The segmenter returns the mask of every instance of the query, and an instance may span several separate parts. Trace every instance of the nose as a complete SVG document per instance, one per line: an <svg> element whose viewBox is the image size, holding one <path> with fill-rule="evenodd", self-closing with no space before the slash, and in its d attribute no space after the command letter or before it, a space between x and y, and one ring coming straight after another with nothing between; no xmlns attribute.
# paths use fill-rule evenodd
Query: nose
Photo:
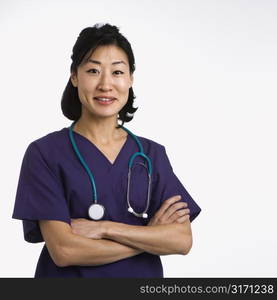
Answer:
<svg viewBox="0 0 277 300"><path fill-rule="evenodd" d="M98 88L99 90L108 91L112 89L112 79L110 75L106 72L103 72L101 76L99 81Z"/></svg>

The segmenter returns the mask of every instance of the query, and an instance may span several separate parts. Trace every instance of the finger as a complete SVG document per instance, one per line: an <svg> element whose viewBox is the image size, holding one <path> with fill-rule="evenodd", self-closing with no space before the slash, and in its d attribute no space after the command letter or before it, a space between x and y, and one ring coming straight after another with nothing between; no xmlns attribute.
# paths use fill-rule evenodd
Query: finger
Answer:
<svg viewBox="0 0 277 300"><path fill-rule="evenodd" d="M71 219L71 225L73 225L77 223L77 220L75 219Z"/></svg>
<svg viewBox="0 0 277 300"><path fill-rule="evenodd" d="M177 211L173 214L171 215L169 219L171 222L172 223L174 222L181 217L186 216L184 215L188 215L190 214L190 210L187 208L183 209L181 209Z"/></svg>
<svg viewBox="0 0 277 300"><path fill-rule="evenodd" d="M160 208L159 209L156 213L155 215L157 218L161 217L164 213L171 205L177 201L178 201L182 198L181 197L180 195L176 195L176 196L171 197L164 201Z"/></svg>
<svg viewBox="0 0 277 300"><path fill-rule="evenodd" d="M183 223L189 220L189 215L184 215L186 216L181 217L176 220L177 223Z"/></svg>
<svg viewBox="0 0 277 300"><path fill-rule="evenodd" d="M177 211L181 209L183 209L187 207L187 203L185 202L180 202L176 203L170 206L165 212L163 218L170 218L172 214L173 214Z"/></svg>

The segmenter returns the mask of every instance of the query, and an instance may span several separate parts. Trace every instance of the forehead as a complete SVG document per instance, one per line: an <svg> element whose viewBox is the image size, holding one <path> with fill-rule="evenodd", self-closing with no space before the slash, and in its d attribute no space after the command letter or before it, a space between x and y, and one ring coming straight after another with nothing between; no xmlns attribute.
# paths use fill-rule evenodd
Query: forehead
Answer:
<svg viewBox="0 0 277 300"><path fill-rule="evenodd" d="M103 46L98 46L91 54L91 51L86 55L85 62L86 63L94 61L98 61L101 64L109 63L118 62L120 61L122 66L124 65L127 66L128 64L128 57L124 50L114 45L107 45Z"/></svg>

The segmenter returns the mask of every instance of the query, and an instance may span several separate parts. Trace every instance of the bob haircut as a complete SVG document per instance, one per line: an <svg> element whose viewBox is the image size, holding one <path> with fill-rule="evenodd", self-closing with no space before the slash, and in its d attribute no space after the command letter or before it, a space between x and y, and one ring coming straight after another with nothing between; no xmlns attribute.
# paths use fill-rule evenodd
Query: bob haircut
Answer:
<svg viewBox="0 0 277 300"><path fill-rule="evenodd" d="M122 49L126 54L128 58L130 75L132 75L135 70L135 60L131 46L127 39L120 33L118 27L110 25L109 23L103 24L97 23L92 27L84 28L80 33L74 46L71 57L72 61L69 72L77 74L77 67L88 60L95 49L99 46L110 45L114 45ZM79 99L77 87L73 87L70 77L63 93L61 101L61 108L64 116L71 120L77 121L81 116L82 109L81 108L81 103ZM129 94L127 102L123 108L118 112L118 119L122 121L122 124L117 126L118 128L124 125L124 122L128 122L132 120L135 112L138 108L133 107L134 100L136 97L131 86L129 89Z"/></svg>

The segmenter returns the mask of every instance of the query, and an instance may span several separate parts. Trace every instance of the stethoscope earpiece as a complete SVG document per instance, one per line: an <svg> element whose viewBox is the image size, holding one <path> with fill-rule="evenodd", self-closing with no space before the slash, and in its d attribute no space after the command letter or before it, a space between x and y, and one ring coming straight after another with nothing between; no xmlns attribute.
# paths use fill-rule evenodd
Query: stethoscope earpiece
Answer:
<svg viewBox="0 0 277 300"><path fill-rule="evenodd" d="M135 212L134 211L132 207L128 207L128 211L131 213Z"/></svg>

